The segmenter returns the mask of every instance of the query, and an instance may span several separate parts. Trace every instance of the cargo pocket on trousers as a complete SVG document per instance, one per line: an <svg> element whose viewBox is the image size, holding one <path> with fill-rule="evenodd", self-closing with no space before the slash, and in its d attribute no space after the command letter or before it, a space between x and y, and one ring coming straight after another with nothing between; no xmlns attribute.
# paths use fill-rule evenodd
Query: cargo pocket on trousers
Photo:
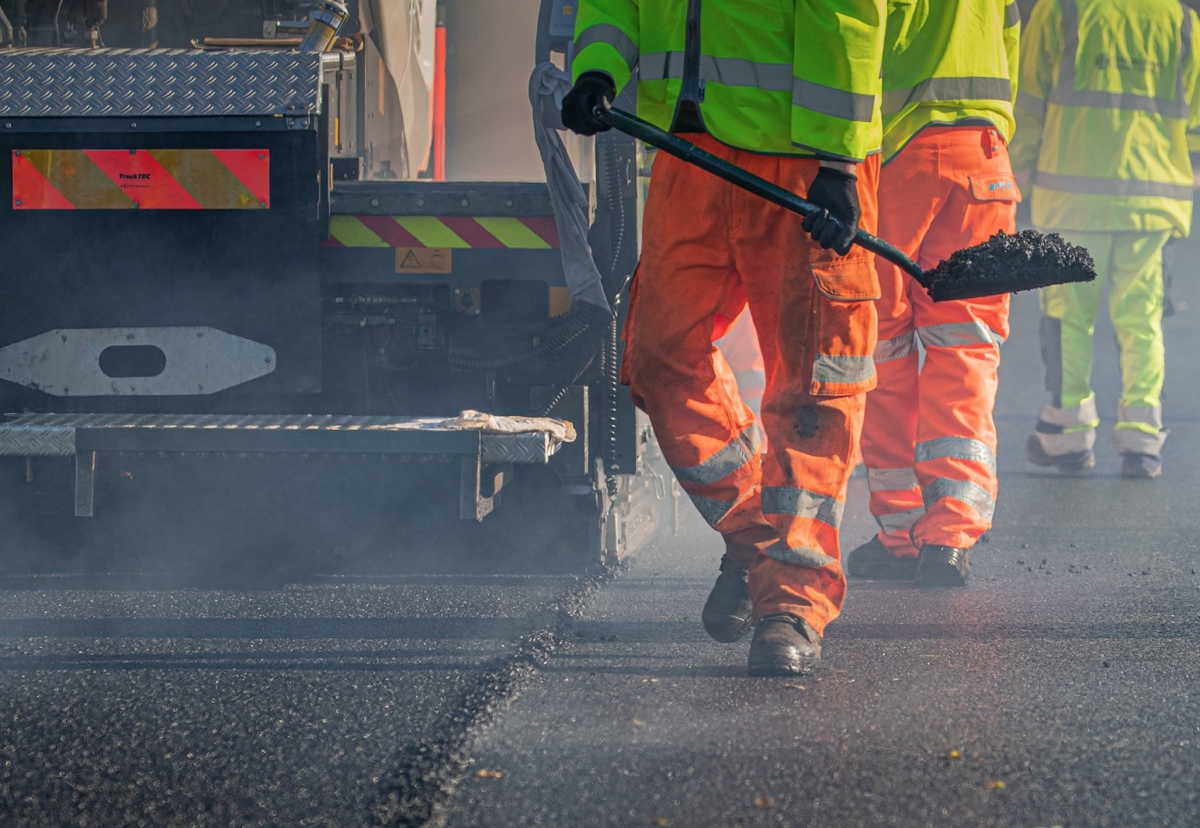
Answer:
<svg viewBox="0 0 1200 828"><path fill-rule="evenodd" d="M980 201L1022 202L1022 196L1013 176L1009 174L996 174L998 175L975 176L968 177L973 198Z"/></svg>
<svg viewBox="0 0 1200 828"><path fill-rule="evenodd" d="M810 393L816 396L848 396L866 392L875 387L876 375L873 357L877 333L875 301L881 294L873 256L856 248L849 256L826 259L820 255L811 265L814 279L818 289L813 295L814 327L813 357Z"/></svg>

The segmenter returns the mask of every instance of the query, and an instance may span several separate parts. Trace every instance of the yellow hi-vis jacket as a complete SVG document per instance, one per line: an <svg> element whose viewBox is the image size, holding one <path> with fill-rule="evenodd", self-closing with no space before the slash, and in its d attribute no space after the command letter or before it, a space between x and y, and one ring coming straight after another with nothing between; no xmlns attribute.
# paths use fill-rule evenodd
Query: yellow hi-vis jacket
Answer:
<svg viewBox="0 0 1200 828"><path fill-rule="evenodd" d="M1189 152L1193 159L1193 167L1196 167L1196 159L1200 154L1200 125L1189 128L1186 139Z"/></svg>
<svg viewBox="0 0 1200 828"><path fill-rule="evenodd" d="M930 125L987 124L996 127L1007 140L1012 137L1015 126L1013 107L1017 86L1020 15L1014 0L889 0L883 63L883 157L885 162L901 150L923 128Z"/></svg>
<svg viewBox="0 0 1200 828"><path fill-rule="evenodd" d="M638 115L664 129L670 129L682 100L695 103L708 132L719 141L744 150L775 154L821 155L855 161L879 150L882 134L879 99L885 0L585 0L578 7L572 74L576 79L585 72L606 72L620 91L638 69Z"/></svg>
<svg viewBox="0 0 1200 828"><path fill-rule="evenodd" d="M1191 223L1193 184L1186 132L1200 123L1200 19L1178 0L1039 0L1022 37L1020 88L1017 101L1017 132L1010 151L1016 173L1032 173L1032 220L1040 228L1086 231L1173 231L1178 236L1188 235Z"/></svg>

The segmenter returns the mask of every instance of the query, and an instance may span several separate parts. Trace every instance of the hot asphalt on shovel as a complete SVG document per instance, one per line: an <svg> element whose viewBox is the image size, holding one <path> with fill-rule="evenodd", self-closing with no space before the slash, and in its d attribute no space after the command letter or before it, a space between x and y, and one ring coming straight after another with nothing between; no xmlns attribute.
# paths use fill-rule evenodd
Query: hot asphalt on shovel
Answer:
<svg viewBox="0 0 1200 828"><path fill-rule="evenodd" d="M999 232L984 243L957 251L931 271L925 271L898 249L884 240L858 229L854 243L897 265L920 283L935 301L969 299L1040 288L1056 284L1093 281L1096 277L1094 263L1086 249L1066 243L1059 235L1025 231L1012 235ZM622 110L596 108L594 115L610 126L802 216L821 212L822 208L650 124Z"/></svg>

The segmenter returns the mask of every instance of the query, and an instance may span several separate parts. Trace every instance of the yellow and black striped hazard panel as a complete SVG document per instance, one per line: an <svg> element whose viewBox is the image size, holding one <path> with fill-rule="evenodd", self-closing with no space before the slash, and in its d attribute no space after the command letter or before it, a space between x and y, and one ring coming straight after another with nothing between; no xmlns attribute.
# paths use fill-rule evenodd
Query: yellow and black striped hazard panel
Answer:
<svg viewBox="0 0 1200 828"><path fill-rule="evenodd" d="M325 246L355 248L411 248L472 249L476 248L543 249L557 249L561 246L553 217L382 216L371 216L331 216L330 221L330 237Z"/></svg>
<svg viewBox="0 0 1200 828"><path fill-rule="evenodd" d="M109 209L174 210L231 209L268 209L270 205L270 153L262 149L40 150L14 150L12 154L13 193L11 206L18 210L86 210Z"/></svg>

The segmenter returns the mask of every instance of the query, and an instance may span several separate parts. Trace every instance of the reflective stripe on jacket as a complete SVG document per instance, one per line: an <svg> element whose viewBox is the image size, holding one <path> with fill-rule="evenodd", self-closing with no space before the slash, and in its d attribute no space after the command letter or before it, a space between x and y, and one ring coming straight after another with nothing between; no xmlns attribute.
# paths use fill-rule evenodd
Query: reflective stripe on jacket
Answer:
<svg viewBox="0 0 1200 828"><path fill-rule="evenodd" d="M1189 128L1186 138L1188 150L1193 158L1193 167L1196 167L1196 156L1200 154L1200 126Z"/></svg>
<svg viewBox="0 0 1200 828"><path fill-rule="evenodd" d="M1014 169L1019 173L1033 172L1032 221L1041 228L1086 231L1172 231L1187 236L1191 223L1193 184L1186 131L1200 123L1200 18L1177 0L1039 0L1022 37L1020 91L1017 100L1017 132L1011 149Z"/></svg>
<svg viewBox="0 0 1200 828"><path fill-rule="evenodd" d="M694 101L710 134L727 145L749 151L779 154L817 154L857 161L879 150L882 134L879 98L885 0L677 0L580 0L572 72L575 78L590 70L608 73L619 91L638 68L638 114L663 129L671 127L680 101Z"/></svg>
<svg viewBox="0 0 1200 828"><path fill-rule="evenodd" d="M883 152L885 162L902 149L919 131L930 124L991 123L1009 140L1015 128L1013 109L1017 86L1020 15L1014 0L889 0L883 64L882 112L884 129Z"/></svg>

